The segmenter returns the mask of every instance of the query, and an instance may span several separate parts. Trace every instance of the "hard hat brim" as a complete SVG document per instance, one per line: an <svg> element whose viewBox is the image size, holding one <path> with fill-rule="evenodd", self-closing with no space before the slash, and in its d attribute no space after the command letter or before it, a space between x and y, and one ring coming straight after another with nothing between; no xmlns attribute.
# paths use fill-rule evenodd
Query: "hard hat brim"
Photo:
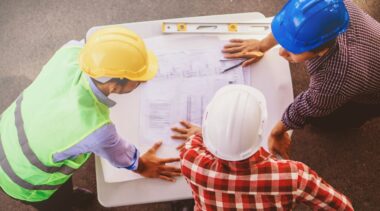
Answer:
<svg viewBox="0 0 380 211"><path fill-rule="evenodd" d="M157 57L152 51L148 50L147 51L147 57L148 61L147 65L148 65L146 74L145 74L138 78L134 78L133 80L140 81L147 81L153 79L156 75L158 71L158 61Z"/></svg>

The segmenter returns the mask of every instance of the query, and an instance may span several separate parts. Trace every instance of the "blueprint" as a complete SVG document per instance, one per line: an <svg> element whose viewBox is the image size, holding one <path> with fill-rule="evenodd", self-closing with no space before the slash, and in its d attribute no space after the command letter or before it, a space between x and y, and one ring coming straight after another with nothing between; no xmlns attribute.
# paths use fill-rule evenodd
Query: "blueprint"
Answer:
<svg viewBox="0 0 380 211"><path fill-rule="evenodd" d="M250 83L243 78L248 76L243 73L242 67L238 67L222 74L223 70L234 65L239 61L221 59L220 46L219 42L218 46L201 49L165 51L155 51L159 61L159 72L155 78L142 86L140 118L140 141L144 144L151 144L158 140L162 140L164 145L175 146L182 142L171 139L172 133L170 129L183 119L198 125L202 125L202 117L208 103L219 88L229 84L239 84Z"/></svg>

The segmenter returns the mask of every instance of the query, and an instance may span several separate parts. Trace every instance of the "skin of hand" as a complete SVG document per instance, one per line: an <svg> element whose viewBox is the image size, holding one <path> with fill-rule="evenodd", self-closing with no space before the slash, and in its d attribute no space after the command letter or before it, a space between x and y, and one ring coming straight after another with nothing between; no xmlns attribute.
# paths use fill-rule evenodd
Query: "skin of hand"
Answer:
<svg viewBox="0 0 380 211"><path fill-rule="evenodd" d="M174 139L186 141L188 138L197 133L202 133L202 131L200 127L187 121L184 120L179 123L183 126L181 128L179 127L173 127L172 130L174 133L171 137ZM177 150L181 150L184 147L185 143L183 143L177 147Z"/></svg>
<svg viewBox="0 0 380 211"><path fill-rule="evenodd" d="M244 58L248 60L241 64L245 67L260 60L263 56L266 51L278 44L271 32L268 36L261 40L250 39L246 40L238 39L232 39L229 44L225 45L222 51L224 53L224 57L229 59ZM299 54L295 54L288 51L282 47L279 50L279 55L291 63L301 63L313 58L323 56L329 51L329 47L321 51L316 53L311 51L304 52Z"/></svg>
<svg viewBox="0 0 380 211"><path fill-rule="evenodd" d="M145 177L150 178L158 178L169 181L174 182L176 181L175 177L181 175L181 170L178 168L171 166L165 165L168 163L177 162L181 159L179 158L160 158L156 156L156 153L162 144L162 141L158 141L160 142L155 143L150 149L141 156L140 156L137 170L135 170L135 172Z"/></svg>
<svg viewBox="0 0 380 211"><path fill-rule="evenodd" d="M229 44L225 45L222 51L224 53L224 57L230 59L242 58L246 58L247 60L241 66L245 67L260 60L264 55L264 51L265 52L277 44L276 40L275 39L271 33L267 37L262 40L248 39L250 40L234 39L230 40Z"/></svg>
<svg viewBox="0 0 380 211"><path fill-rule="evenodd" d="M269 149L272 154L277 154L284 158L285 159L289 159L289 149L291 141L289 134L287 133L287 129L282 121L279 121L272 130L269 137L268 141L268 145Z"/></svg>

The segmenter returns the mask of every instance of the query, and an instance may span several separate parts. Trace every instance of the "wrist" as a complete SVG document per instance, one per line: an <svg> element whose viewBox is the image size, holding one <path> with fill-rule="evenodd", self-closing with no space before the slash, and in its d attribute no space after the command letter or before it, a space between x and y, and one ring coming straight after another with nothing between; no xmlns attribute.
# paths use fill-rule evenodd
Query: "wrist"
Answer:
<svg viewBox="0 0 380 211"><path fill-rule="evenodd" d="M271 133L272 136L279 136L283 134L288 130L285 125L282 121L279 121L272 130Z"/></svg>
<svg viewBox="0 0 380 211"><path fill-rule="evenodd" d="M269 34L268 36L261 40L259 44L259 48L261 52L265 52L272 48L273 47L277 44L277 41L275 39L272 34Z"/></svg>
<svg viewBox="0 0 380 211"><path fill-rule="evenodd" d="M145 167L144 162L141 158L142 157L138 158L138 164L136 169L134 170L133 171L139 174L143 172Z"/></svg>
<svg viewBox="0 0 380 211"><path fill-rule="evenodd" d="M139 160L140 154L138 150L136 149L138 148L135 148L135 152L133 156L132 164L127 167L126 168L126 169L131 170L137 170L137 169L139 165Z"/></svg>
<svg viewBox="0 0 380 211"><path fill-rule="evenodd" d="M261 52L265 52L270 49L270 48L266 42L265 40L261 40L259 44L259 49Z"/></svg>
<svg viewBox="0 0 380 211"><path fill-rule="evenodd" d="M198 135L202 136L202 128L198 127L195 133L194 134L194 135Z"/></svg>

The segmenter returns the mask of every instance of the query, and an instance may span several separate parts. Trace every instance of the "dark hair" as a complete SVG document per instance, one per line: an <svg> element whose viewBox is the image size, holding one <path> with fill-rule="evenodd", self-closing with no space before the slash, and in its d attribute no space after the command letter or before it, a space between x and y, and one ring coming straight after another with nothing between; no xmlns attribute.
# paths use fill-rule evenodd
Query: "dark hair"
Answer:
<svg viewBox="0 0 380 211"><path fill-rule="evenodd" d="M113 78L115 79L111 79L111 81L115 81L116 83L120 85L124 85L128 83L130 81L128 79L124 78L118 79L120 78Z"/></svg>
<svg viewBox="0 0 380 211"><path fill-rule="evenodd" d="M332 48L336 43L336 38L333 39L324 43L318 47L314 49L310 50L310 51L314 53L318 53L322 51L327 48Z"/></svg>
<svg viewBox="0 0 380 211"><path fill-rule="evenodd" d="M97 79L92 79L92 81L93 81L97 84L102 84L110 82L115 82L119 85L124 85L128 83L129 81L128 79L124 78L118 79L120 78L112 78L112 79L108 81L103 83L99 81L95 80Z"/></svg>

